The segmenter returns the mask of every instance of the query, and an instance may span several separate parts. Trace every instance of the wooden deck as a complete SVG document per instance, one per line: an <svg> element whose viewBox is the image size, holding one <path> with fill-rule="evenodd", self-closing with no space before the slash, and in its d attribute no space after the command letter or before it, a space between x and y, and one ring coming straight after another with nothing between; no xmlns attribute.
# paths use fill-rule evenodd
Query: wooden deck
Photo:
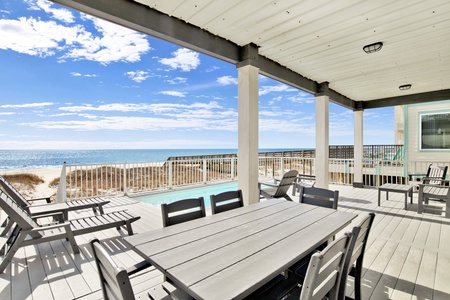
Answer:
<svg viewBox="0 0 450 300"><path fill-rule="evenodd" d="M404 194L390 194L389 201L382 196L381 206L377 207L377 190L353 188L349 186L330 186L340 191L339 210L348 211L358 214L374 211L376 215L364 261L363 292L363 299L450 299L450 219L445 218L444 204L435 202L425 210L424 214L417 214L417 193L414 194L414 204L410 205L408 210L404 210ZM103 231L76 237L82 254L74 256L68 242L63 240L21 248L4 274L0 274L0 299L102 299L96 268L88 242L95 237L105 241L111 254L118 264L128 266L142 259L122 243L121 234L115 228ZM106 212L125 208L143 217L132 225L136 234L162 226L160 209L149 205L139 203L128 197L114 197L105 208ZM150 270L146 276L156 284L162 281L162 276L157 270ZM89 210L71 213L70 218L81 217L93 213Z"/></svg>

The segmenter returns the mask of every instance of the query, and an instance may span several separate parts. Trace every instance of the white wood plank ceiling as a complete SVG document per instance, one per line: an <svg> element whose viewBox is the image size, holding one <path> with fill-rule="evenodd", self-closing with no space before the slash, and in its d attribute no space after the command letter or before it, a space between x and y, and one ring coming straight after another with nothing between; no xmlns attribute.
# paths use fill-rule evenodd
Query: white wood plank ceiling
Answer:
<svg viewBox="0 0 450 300"><path fill-rule="evenodd" d="M450 0L367 0L363 1L349 0L271 0L139 0L136 1L162 13L177 18L241 46L253 43L259 47L259 54L284 66L291 70L319 83L328 82L331 89L355 101L364 101L395 97L450 89ZM363 50L364 45L382 41L383 47L378 53L366 54ZM400 92L399 85L412 84L412 89Z"/></svg>

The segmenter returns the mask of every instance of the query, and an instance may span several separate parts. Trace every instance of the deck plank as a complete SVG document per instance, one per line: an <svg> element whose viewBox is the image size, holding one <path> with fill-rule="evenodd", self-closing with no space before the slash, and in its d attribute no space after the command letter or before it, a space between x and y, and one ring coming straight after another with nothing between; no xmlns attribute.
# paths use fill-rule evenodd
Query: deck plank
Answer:
<svg viewBox="0 0 450 300"><path fill-rule="evenodd" d="M422 258L420 262L419 272L416 280L416 284L414 289L413 296L417 299L433 299L433 290L436 271L437 257L437 253L433 251L424 250Z"/></svg>
<svg viewBox="0 0 450 300"><path fill-rule="evenodd" d="M329 186L340 191L339 210L355 213L359 216L343 232L350 229L369 212L375 212L376 216L366 249L363 272L363 298L372 300L385 299L450 299L450 219L445 218L443 203L434 202L426 208L423 214L417 214L417 193L414 193L414 204L408 204L408 210L404 210L404 198L402 194L391 193L389 201L381 201L381 206L377 206L377 190L369 188L354 188L350 186ZM123 243L121 237L127 235L124 230L118 231L114 228L75 237L82 253L74 255L69 243L63 240L22 248L18 252L4 274L0 274L0 299L64 299L73 298L86 300L102 298L98 276L89 241L95 238L102 240L115 261L120 265L125 267L136 263L143 259ZM124 196L108 197L111 202L104 207L106 213L126 209L136 215L140 215L141 219L132 224L135 234L162 227L162 223L160 207L137 202L135 199ZM91 208L79 211L70 211L69 218L79 218L93 215ZM149 275L155 285L163 281L163 276L154 269ZM347 294L351 294L353 289L350 285Z"/></svg>

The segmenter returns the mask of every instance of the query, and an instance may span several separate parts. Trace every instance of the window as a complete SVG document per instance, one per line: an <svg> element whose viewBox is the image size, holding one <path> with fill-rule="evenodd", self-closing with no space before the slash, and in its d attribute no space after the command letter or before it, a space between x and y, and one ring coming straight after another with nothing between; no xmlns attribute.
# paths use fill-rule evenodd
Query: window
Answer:
<svg viewBox="0 0 450 300"><path fill-rule="evenodd" d="M421 149L450 149L450 112L446 113L426 114L420 115L421 143Z"/></svg>

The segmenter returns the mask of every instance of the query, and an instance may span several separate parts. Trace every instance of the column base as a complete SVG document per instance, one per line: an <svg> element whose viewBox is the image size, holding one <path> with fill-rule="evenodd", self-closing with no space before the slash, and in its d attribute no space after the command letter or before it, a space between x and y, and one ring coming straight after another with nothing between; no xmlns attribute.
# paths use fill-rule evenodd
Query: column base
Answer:
<svg viewBox="0 0 450 300"><path fill-rule="evenodd" d="M353 187L358 188L363 188L364 187L363 183L359 182L353 182Z"/></svg>

